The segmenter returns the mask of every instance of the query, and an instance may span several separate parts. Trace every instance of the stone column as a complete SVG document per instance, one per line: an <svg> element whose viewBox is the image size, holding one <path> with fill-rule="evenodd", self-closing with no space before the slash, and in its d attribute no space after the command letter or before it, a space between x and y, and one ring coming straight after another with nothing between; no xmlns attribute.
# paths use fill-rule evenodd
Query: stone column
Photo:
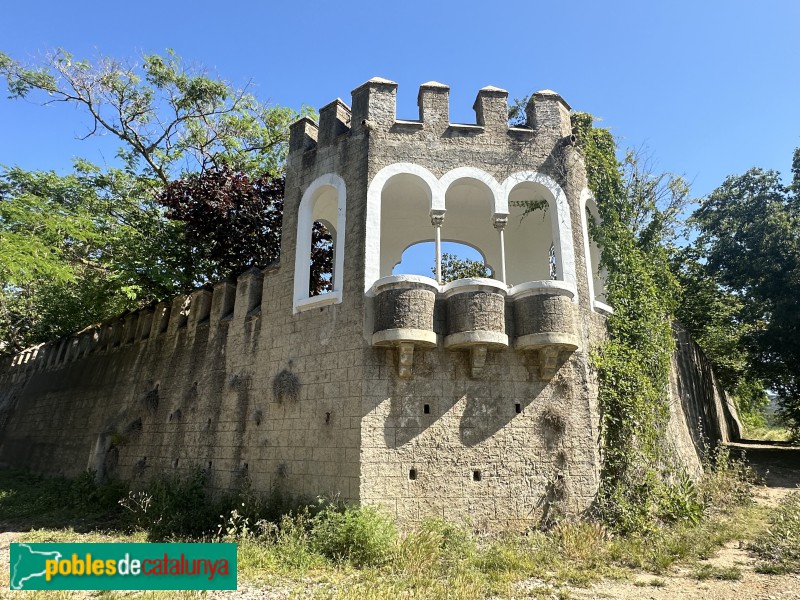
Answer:
<svg viewBox="0 0 800 600"><path fill-rule="evenodd" d="M432 226L435 228L435 253L436 275L436 281L440 286L442 283L441 260L442 255L441 250L441 229L444 219L445 211L441 210L432 210L430 214Z"/></svg>

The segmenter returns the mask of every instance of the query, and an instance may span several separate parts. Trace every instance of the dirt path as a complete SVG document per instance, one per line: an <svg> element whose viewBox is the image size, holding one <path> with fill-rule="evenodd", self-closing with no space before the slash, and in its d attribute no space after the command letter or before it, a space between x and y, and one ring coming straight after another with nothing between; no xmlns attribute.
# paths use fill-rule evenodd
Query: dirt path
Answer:
<svg viewBox="0 0 800 600"><path fill-rule="evenodd" d="M719 550L715 556L690 568L681 568L662 576L641 573L631 580L623 582L604 582L587 589L569 588L570 597L579 599L664 600L800 600L800 575L767 575L754 572L755 559L746 549L746 541L729 543ZM755 489L755 499L757 503L770 507L776 506L787 494L798 489L800 482L800 449L780 444L761 444L753 442L731 444L732 455L737 456L743 455L766 484ZM693 575L704 565L717 570L735 568L741 573L741 579L737 581L712 579L699 580Z"/></svg>

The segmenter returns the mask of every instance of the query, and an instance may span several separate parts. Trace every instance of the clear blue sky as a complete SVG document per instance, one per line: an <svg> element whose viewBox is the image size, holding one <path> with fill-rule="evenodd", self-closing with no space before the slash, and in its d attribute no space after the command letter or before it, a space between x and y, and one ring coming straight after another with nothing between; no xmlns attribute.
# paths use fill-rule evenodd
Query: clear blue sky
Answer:
<svg viewBox="0 0 800 600"><path fill-rule="evenodd" d="M0 49L17 59L32 59L49 48L64 47L80 58L101 53L126 58L171 47L187 61L200 63L238 86L252 79L257 97L295 108L304 103L318 108L339 96L349 103L351 90L375 74L399 82L398 117L417 118L416 93L419 83L434 79L451 85L451 121L474 122L472 106L478 88L490 84L508 89L512 99L546 87L557 91L576 109L594 113L618 136L623 146L647 146L655 158L657 169L683 173L694 182L694 195L705 195L730 175L756 165L789 172L791 153L800 143L800 6L796 0L750 2L656 1L600 2L596 1L503 3L462 1L348 2L228 2L147 0L131 3L104 1L63 2L45 1L4 3ZM64 105L43 107L0 97L0 164L66 171L75 155L99 162L112 160L115 144L75 140L88 129L85 114Z"/></svg>

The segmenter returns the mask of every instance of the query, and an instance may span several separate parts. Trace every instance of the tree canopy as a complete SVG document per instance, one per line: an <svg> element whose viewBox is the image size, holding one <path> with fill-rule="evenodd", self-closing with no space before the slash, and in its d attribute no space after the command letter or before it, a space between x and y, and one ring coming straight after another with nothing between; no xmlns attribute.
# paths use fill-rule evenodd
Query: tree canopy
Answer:
<svg viewBox="0 0 800 600"><path fill-rule="evenodd" d="M246 88L238 89L221 79L209 77L203 68L188 68L171 49L164 55L146 54L137 62L102 56L94 61L76 59L67 51L59 49L46 55L39 65L26 65L0 52L0 74L5 78L12 98L40 99L43 104L64 103L76 106L85 112L89 120L86 138L110 133L123 143L119 153L129 169L142 177L155 179L162 185L187 173L203 172L207 169L225 167L245 173L279 175L282 171L288 143L288 126L302 114L311 113L307 108L300 112L259 102Z"/></svg>
<svg viewBox="0 0 800 600"><path fill-rule="evenodd" d="M759 379L777 393L785 416L796 437L800 438L800 148L794 152L792 183L785 187L778 172L754 168L741 175L728 177L707 199L694 214L692 220L699 233L693 247L697 259L692 267L713 286L715 297L725 299L726 309L722 314L710 315L705 323L700 320L706 311L686 311L685 317L703 337L720 340L718 336L708 336L709 326L726 325L739 331L736 347L719 355L735 358L750 379Z"/></svg>
<svg viewBox="0 0 800 600"><path fill-rule="evenodd" d="M6 80L11 98L38 100L43 104L62 103L79 108L88 119L85 139L110 134L119 140L119 167L101 168L79 159L69 175L7 167L0 170L0 301L0 352L12 352L28 345L68 333L146 303L236 273L252 265L264 266L278 258L282 220L283 172L288 143L288 125L309 109L297 111L257 101L247 88L239 89L197 67L188 68L174 52L146 55L136 62L101 56L94 61L78 60L65 50L56 50L34 65L26 65L0 52L0 75ZM324 289L326 232L316 229L316 285Z"/></svg>

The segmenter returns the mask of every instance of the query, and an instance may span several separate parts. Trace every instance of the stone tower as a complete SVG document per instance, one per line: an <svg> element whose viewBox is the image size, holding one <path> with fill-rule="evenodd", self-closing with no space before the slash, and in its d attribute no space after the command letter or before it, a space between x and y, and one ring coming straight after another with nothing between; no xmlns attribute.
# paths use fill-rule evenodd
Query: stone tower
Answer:
<svg viewBox="0 0 800 600"><path fill-rule="evenodd" d="M434 81L421 85L418 96L419 120L399 120L395 113L397 83L375 77L352 92L352 109L339 99L320 109L319 125L303 118L291 128L282 262L294 260L292 309L300 331L313 332L335 320L341 349L348 348L359 410L338 434L353 439L352 472L358 474L358 488L351 488L351 499L384 505L402 521L432 516L467 519L488 526L531 523L558 501L560 509L575 513L587 508L596 495L599 472L597 390L589 371L587 353L605 331L598 249L590 240L586 220L597 213L586 186L582 157L573 146L568 103L549 89L535 94L527 108L527 125L509 128L507 91L493 87L481 88L475 101L476 124L453 124L449 118L449 87ZM334 232L334 266L331 292L310 297L308 268L312 224L319 219ZM462 242L480 251L492 272L492 278L464 279L441 285L441 240ZM437 264L436 278L393 273L407 247L426 241L435 242L430 264Z"/></svg>

